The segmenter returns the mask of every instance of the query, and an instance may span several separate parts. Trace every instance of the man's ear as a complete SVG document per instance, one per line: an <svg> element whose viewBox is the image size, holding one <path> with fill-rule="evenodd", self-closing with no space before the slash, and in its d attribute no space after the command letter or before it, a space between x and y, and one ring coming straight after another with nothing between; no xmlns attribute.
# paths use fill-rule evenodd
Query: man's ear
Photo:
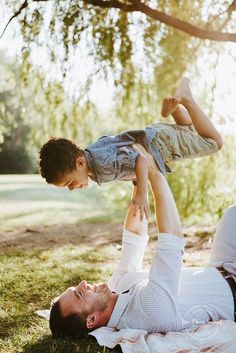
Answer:
<svg viewBox="0 0 236 353"><path fill-rule="evenodd" d="M94 312L90 314L89 314L86 319L86 326L88 329L92 329L92 328L96 327L99 321L99 314L95 312Z"/></svg>
<svg viewBox="0 0 236 353"><path fill-rule="evenodd" d="M77 158L76 161L76 167L78 168L85 165L85 158L82 156L81 156Z"/></svg>

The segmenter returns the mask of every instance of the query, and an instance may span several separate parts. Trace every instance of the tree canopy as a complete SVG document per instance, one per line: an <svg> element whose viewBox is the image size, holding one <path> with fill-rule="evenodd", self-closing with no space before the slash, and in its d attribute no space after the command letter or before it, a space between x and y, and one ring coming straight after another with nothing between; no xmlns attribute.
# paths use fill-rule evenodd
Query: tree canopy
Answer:
<svg viewBox="0 0 236 353"><path fill-rule="evenodd" d="M22 54L25 61L30 60L34 48L47 47L51 63L59 63L62 75L66 76L71 70L71 58L82 55L85 46L88 55L93 61L93 67L90 76L87 81L87 86L92 82L91 77L98 75L105 77L111 77L117 89L124 89L127 96L135 83L155 77L154 81L162 81L163 76L158 76L161 64L165 63L166 71L171 70L173 75L173 64L178 65L178 72L182 73L186 66L194 60L195 54L202 43L208 44L203 40L236 42L236 25L235 18L236 0L220 1L209 0L181 1L172 1L162 0L158 1L122 0L87 0L83 1L71 0L26 0L21 2L14 0L8 0L5 4L9 14L5 27L9 25L13 26L13 19L18 21L20 30L23 40ZM173 77L172 83L180 77ZM167 63L171 62L171 68ZM188 56L183 60L184 55Z"/></svg>
<svg viewBox="0 0 236 353"><path fill-rule="evenodd" d="M217 55L222 45L218 40L234 40L236 24L235 11L236 0L220 1L209 0L181 1L172 0L148 1L89 0L85 1L69 0L29 0L23 1L10 0L1 2L5 17L5 22L1 28L12 26L21 45L21 54L23 65L19 62L21 81L30 88L21 90L26 105L24 114L32 125L31 114L34 114L33 126L36 127L33 137L38 145L42 137L48 136L50 130L58 134L65 133L74 139L78 134L78 124L86 136L83 141L90 142L94 135L89 127L99 124L98 135L103 132L104 124L90 98L90 93L94 80L101 78L107 82L112 82L114 93L113 108L106 123L107 130L111 131L109 126L113 126L112 133L127 127L127 122L135 128L155 121L160 103L164 94L171 94L182 76L196 60L203 46ZM45 57L42 70L36 69L34 60L41 55ZM77 76L86 70L85 81L77 83ZM65 81L72 90L71 101L65 90ZM1 121L3 126L7 117L2 107ZM33 95L33 99L27 99L29 92ZM86 58L81 66L81 57ZM49 75L55 70L54 78Z"/></svg>

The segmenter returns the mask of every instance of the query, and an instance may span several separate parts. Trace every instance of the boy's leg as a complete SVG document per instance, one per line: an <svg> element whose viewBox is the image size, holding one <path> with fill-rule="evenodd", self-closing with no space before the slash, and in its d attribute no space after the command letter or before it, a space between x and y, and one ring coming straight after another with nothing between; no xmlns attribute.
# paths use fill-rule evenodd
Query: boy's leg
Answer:
<svg viewBox="0 0 236 353"><path fill-rule="evenodd" d="M175 120L175 116L173 114L177 107L180 102L184 107L185 107L194 126L199 135L205 138L209 138L213 139L216 143L219 149L222 147L222 140L221 136L212 123L198 105L194 99L190 87L189 80L186 78L182 79L182 80L174 98L175 98L176 105L175 108L173 102L169 104L169 111L168 108L168 100L164 107L164 100L163 103L162 112L163 110L167 113L172 114ZM177 110L177 112L177 118L179 115ZM185 124L180 124L183 125Z"/></svg>
<svg viewBox="0 0 236 353"><path fill-rule="evenodd" d="M181 126L188 126L193 124L193 123L190 116L185 108L178 106L177 107L171 114L174 119L176 123L177 124Z"/></svg>
<svg viewBox="0 0 236 353"><path fill-rule="evenodd" d="M215 235L213 243L209 265L211 267L218 267L223 265L224 268L236 276L236 204L227 209L219 223L217 227L216 235Z"/></svg>
<svg viewBox="0 0 236 353"><path fill-rule="evenodd" d="M190 87L189 80L185 77L181 82L181 83L176 93L177 97L187 110L190 116L194 126L196 130L202 137L207 138L211 138L216 142L219 149L222 147L222 140L221 136L212 123L201 109L194 99Z"/></svg>
<svg viewBox="0 0 236 353"><path fill-rule="evenodd" d="M161 110L161 114L164 118L171 114L175 121L178 125L185 126L192 125L193 123L190 116L189 117L188 111L184 108L179 106L180 101L177 98L173 97L167 97L163 99L163 101Z"/></svg>
<svg viewBox="0 0 236 353"><path fill-rule="evenodd" d="M177 124L182 126L186 126L191 125L193 124L187 110L182 107L179 106L180 100L174 97L167 97L165 98L164 98L162 103L161 114L163 117L167 117L171 114Z"/></svg>

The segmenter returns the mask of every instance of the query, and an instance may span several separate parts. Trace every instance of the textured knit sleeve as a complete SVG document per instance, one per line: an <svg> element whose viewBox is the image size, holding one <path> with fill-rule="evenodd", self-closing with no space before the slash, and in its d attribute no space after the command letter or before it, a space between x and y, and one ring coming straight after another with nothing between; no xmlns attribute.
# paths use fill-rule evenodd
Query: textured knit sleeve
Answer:
<svg viewBox="0 0 236 353"><path fill-rule="evenodd" d="M157 284L161 284L160 283L171 291L173 295L177 296L181 270L182 268L182 260L184 249L184 239L177 237L173 235L164 233L160 233L158 239L155 254L153 258L149 275L149 280Z"/></svg>
<svg viewBox="0 0 236 353"><path fill-rule="evenodd" d="M173 235L161 233L159 236L149 275L149 280L146 286L142 290L140 294L141 305L144 315L154 320L158 319L159 328L165 332L178 329L180 323L175 319L179 316L178 309L178 293L182 264L182 260L184 248L184 240ZM156 301L157 305L153 305Z"/></svg>
<svg viewBox="0 0 236 353"><path fill-rule="evenodd" d="M121 258L116 269L112 275L109 281L109 287L113 290L117 290L120 281L122 277L128 273L132 273L141 271L142 267L143 259L145 251L149 238L148 234L137 235L125 229L123 230L122 243ZM127 283L127 284L129 288L129 284Z"/></svg>

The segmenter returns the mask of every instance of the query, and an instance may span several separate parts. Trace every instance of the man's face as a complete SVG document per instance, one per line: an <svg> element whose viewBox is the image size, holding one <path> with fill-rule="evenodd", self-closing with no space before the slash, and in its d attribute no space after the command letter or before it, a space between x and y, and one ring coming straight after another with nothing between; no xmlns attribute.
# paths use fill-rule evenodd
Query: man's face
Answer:
<svg viewBox="0 0 236 353"><path fill-rule="evenodd" d="M62 187L67 187L71 191L77 188L82 189L83 189L87 188L88 184L88 174L89 172L88 167L86 161L83 157L79 157L76 161L76 167L71 171L66 172L63 176L59 177L57 181L53 183L55 186Z"/></svg>
<svg viewBox="0 0 236 353"><path fill-rule="evenodd" d="M101 312L105 310L112 295L112 293L106 284L104 283L96 285L95 284L91 285L85 281L81 281L76 287L71 287L66 290L59 298L60 306L63 316L67 316L71 313L79 313L85 316L85 319L88 314L95 312Z"/></svg>

